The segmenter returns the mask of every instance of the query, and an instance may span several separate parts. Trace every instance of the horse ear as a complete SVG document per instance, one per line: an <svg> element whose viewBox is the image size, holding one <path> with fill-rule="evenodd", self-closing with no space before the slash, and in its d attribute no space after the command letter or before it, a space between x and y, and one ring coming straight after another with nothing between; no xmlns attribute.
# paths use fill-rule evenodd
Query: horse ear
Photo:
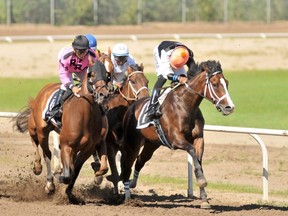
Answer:
<svg viewBox="0 0 288 216"><path fill-rule="evenodd" d="M142 72L144 72L144 66L142 62L140 65Z"/></svg>
<svg viewBox="0 0 288 216"><path fill-rule="evenodd" d="M111 59L111 49L112 48L108 47L108 55Z"/></svg>
<svg viewBox="0 0 288 216"><path fill-rule="evenodd" d="M132 67L129 65L128 64L127 70L128 74L132 73Z"/></svg>

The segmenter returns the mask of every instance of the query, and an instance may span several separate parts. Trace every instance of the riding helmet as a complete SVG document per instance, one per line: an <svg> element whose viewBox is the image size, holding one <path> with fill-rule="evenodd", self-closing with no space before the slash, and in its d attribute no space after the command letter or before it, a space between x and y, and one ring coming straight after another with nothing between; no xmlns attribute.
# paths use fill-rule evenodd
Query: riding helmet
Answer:
<svg viewBox="0 0 288 216"><path fill-rule="evenodd" d="M186 47L182 46L177 46L172 52L169 60L172 67L176 69L178 69L184 66L187 62L189 58L189 52Z"/></svg>
<svg viewBox="0 0 288 216"><path fill-rule="evenodd" d="M85 37L88 39L89 43L89 47L94 50L96 50L97 45L97 41L95 37L91 34L85 34Z"/></svg>
<svg viewBox="0 0 288 216"><path fill-rule="evenodd" d="M115 56L129 56L129 51L127 46L123 43L118 43L114 45L112 49L112 54Z"/></svg>
<svg viewBox="0 0 288 216"><path fill-rule="evenodd" d="M83 50L85 49L89 49L89 42L87 38L83 35L78 35L78 37L77 35L72 43L72 47L75 49Z"/></svg>

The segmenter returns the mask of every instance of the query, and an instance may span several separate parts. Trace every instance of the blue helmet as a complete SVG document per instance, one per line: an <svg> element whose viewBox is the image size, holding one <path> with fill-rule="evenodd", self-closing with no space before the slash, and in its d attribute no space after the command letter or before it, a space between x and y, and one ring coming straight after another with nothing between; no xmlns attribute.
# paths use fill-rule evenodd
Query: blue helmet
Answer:
<svg viewBox="0 0 288 216"><path fill-rule="evenodd" d="M88 39L89 43L89 47L93 49L94 50L96 50L97 45L97 41L95 37L91 34L85 34L85 37Z"/></svg>

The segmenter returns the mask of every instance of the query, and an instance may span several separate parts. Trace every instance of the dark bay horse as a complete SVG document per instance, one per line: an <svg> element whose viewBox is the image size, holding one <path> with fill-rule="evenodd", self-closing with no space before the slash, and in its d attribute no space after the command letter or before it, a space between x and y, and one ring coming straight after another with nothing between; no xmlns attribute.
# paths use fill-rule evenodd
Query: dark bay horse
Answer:
<svg viewBox="0 0 288 216"><path fill-rule="evenodd" d="M52 172L51 171L51 152L49 148L49 133L53 130L57 130L60 135L61 160L63 167L62 173L59 177L60 182L69 185L66 189L66 193L70 202L74 204L84 203L84 201L76 198L72 193L73 187L83 164L91 155L98 148L102 150L101 155L106 155L106 143L105 141L108 129L108 122L99 103L107 97L109 93L106 81L106 70L97 71L97 63L89 68L89 73L87 73L82 83L80 92L77 96L73 95L66 100L63 105L62 126L61 130L43 120L42 115L46 102L53 92L59 88L60 83L53 84L49 84L43 87L34 100L31 100L27 109L20 113L16 118L15 126L20 132L24 132L28 131L31 137L32 144L35 150L35 157L33 170L34 174L39 175L42 171L41 157L38 146L41 146L47 169L46 184L45 191L50 194L55 192L55 186ZM103 169L107 169L107 164L103 164Z"/></svg>
<svg viewBox="0 0 288 216"><path fill-rule="evenodd" d="M129 105L141 98L149 96L148 81L144 73L144 68L143 64L140 65L136 64L128 67L127 72L127 79L124 81L122 89L119 89L119 92L109 96L109 98L105 101L104 105L108 111L107 112L107 116L109 124L109 128L107 138L106 137L108 159L111 171L111 175L106 178L113 183L114 187L114 193L118 195L118 183L120 180L116 164L115 157L117 153L120 149L120 145L119 141L123 135L122 130L122 120L125 113Z"/></svg>
<svg viewBox="0 0 288 216"><path fill-rule="evenodd" d="M195 65L188 74L193 73L193 78L189 79L185 85L180 85L169 93L160 107L162 114L158 122L162 128L163 135L171 149L179 149L187 151L193 158L195 176L200 189L200 197L202 201L201 208L209 208L210 206L207 200L207 195L204 188L207 184L202 168L202 157L204 150L204 141L203 137L204 123L204 119L199 108L200 103L204 98L212 102L219 111L226 115L232 113L234 109L234 105L227 90L228 82L224 77L220 63L215 61L207 61ZM136 129L138 119L143 106L148 102L149 98L143 98L136 101L128 108L123 120L124 140L122 150L121 167L122 171L121 176L124 184L125 192L125 200L130 198L130 189L136 186L139 173L147 161L150 160L154 152L163 144L155 130L155 125L140 129ZM129 179L131 172L131 167L135 161L135 167L133 179L129 183ZM143 145L143 150L139 153Z"/></svg>

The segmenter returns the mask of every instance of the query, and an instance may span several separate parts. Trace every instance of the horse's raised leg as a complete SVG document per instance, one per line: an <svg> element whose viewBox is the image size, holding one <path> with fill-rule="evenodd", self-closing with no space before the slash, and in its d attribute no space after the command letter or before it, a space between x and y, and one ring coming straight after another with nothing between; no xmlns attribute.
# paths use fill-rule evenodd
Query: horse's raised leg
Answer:
<svg viewBox="0 0 288 216"><path fill-rule="evenodd" d="M101 164L99 169L95 174L96 177L99 176L105 175L108 171L109 169L108 170L107 156L107 152L106 141L104 140L103 139L100 143L100 144L97 148L98 155L100 160L100 164Z"/></svg>

